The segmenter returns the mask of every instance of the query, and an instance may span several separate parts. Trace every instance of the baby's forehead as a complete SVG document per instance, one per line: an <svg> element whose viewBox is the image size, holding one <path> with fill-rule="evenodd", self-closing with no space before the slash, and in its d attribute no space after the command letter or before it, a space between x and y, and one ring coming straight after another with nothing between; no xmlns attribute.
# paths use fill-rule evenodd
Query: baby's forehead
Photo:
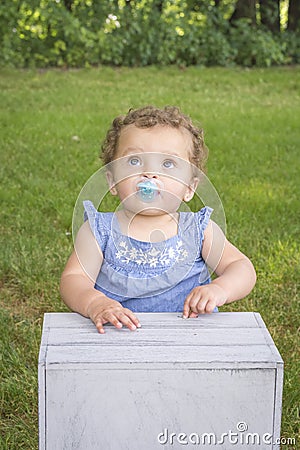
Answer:
<svg viewBox="0 0 300 450"><path fill-rule="evenodd" d="M126 147L136 147L142 151L147 151L151 152L153 149L157 150L157 147L161 146L161 150L167 152L173 148L179 150L185 150L192 155L193 151L193 141L191 132L183 127L176 127L169 125L163 125L157 124L151 127L140 127L133 124L125 126L121 131L119 137L116 149L116 153L122 153ZM115 157L120 156L116 154Z"/></svg>
<svg viewBox="0 0 300 450"><path fill-rule="evenodd" d="M157 124L146 126L141 126L137 123L132 123L122 127L120 131L120 136L129 133L135 134L146 133L152 133L163 132L165 131L169 133L173 133L174 135L179 133L184 135L192 139L192 135L190 131L182 125L176 126L169 124Z"/></svg>

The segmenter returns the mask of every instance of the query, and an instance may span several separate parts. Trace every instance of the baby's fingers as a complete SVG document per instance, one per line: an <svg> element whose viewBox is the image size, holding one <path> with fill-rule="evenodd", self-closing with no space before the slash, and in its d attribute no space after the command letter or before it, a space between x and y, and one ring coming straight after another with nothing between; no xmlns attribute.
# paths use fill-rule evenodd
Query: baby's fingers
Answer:
<svg viewBox="0 0 300 450"><path fill-rule="evenodd" d="M106 320L117 328L122 328L123 324L122 321L119 316L122 315L118 312L114 313L107 313L105 317Z"/></svg>
<svg viewBox="0 0 300 450"><path fill-rule="evenodd" d="M124 311L122 311L122 312L118 314L118 319L120 322L122 327L122 323L124 325L131 330L136 330L137 326L135 324L133 320L130 316L128 312Z"/></svg>
<svg viewBox="0 0 300 450"><path fill-rule="evenodd" d="M185 319L189 317L190 310L189 301L190 296L188 296L185 301L183 308L182 318L183 317Z"/></svg>
<svg viewBox="0 0 300 450"><path fill-rule="evenodd" d="M120 309L113 311L115 312L110 312L106 314L105 319L117 328L122 328L123 324L124 325L128 328L133 331L137 329L136 328L141 326L138 320L132 312L126 308L120 308Z"/></svg>
<svg viewBox="0 0 300 450"><path fill-rule="evenodd" d="M105 333L102 320L98 318L98 319L95 320L95 325L97 329L100 334L104 334Z"/></svg>
<svg viewBox="0 0 300 450"><path fill-rule="evenodd" d="M140 328L141 326L139 319L138 319L132 311L126 308L124 308L123 312L126 316L127 315L131 322L136 328Z"/></svg>
<svg viewBox="0 0 300 450"><path fill-rule="evenodd" d="M184 304L183 313L183 318L187 318L188 317L193 318L198 317L198 314L202 314L205 313L205 307L207 302L207 298L202 298L201 289L195 289L191 291L191 292L187 297Z"/></svg>
<svg viewBox="0 0 300 450"><path fill-rule="evenodd" d="M197 312L195 309L193 312L193 303L192 305L194 295L192 293L188 295L185 301L183 308L183 312L182 316L184 319L189 318L194 318L198 316Z"/></svg>
<svg viewBox="0 0 300 450"><path fill-rule="evenodd" d="M114 314L110 312L110 313L103 314L98 316L94 321L94 322L99 333L104 334L105 332L103 325L109 322L117 328L122 328L122 324Z"/></svg>

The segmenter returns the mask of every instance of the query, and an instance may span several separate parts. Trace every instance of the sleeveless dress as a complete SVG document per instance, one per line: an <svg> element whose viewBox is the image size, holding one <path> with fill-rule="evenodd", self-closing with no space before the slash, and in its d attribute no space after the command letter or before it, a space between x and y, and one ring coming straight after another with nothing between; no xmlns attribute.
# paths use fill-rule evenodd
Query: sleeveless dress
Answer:
<svg viewBox="0 0 300 450"><path fill-rule="evenodd" d="M122 234L118 223L116 214L98 212L91 201L84 201L84 219L88 220L93 234L103 254L103 262L95 283L95 288L111 298L118 301L125 307L135 312L182 312L184 302L186 297L194 287L210 283L210 274L201 254L204 232L213 209L205 207L198 212L179 212L178 234L164 241L155 243L140 241Z"/></svg>

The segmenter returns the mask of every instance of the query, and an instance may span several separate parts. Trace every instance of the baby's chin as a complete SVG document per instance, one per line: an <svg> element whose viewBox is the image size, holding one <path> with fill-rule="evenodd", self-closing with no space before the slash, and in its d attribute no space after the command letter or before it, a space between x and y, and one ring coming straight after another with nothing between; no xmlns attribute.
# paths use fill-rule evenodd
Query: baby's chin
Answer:
<svg viewBox="0 0 300 450"><path fill-rule="evenodd" d="M137 196L131 196L127 198L121 202L123 210L135 215L137 214L145 216L158 217L165 215L172 215L177 212L179 208L181 203L178 198L172 195L168 196L165 198L159 195L152 201L144 201Z"/></svg>
<svg viewBox="0 0 300 450"><path fill-rule="evenodd" d="M134 214L138 214L142 216L149 216L153 217L158 216L156 217L162 216L167 214L168 215L173 214L177 211L171 211L152 206L147 205L147 206L139 208L134 209L134 211L129 211Z"/></svg>

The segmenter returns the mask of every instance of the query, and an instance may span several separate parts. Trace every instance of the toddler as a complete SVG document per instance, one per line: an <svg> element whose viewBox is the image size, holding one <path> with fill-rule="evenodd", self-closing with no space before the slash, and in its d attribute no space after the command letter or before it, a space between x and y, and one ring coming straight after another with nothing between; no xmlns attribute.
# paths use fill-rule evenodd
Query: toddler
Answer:
<svg viewBox="0 0 300 450"><path fill-rule="evenodd" d="M103 158L109 190L120 199L121 209L108 213L98 212L90 201L84 201L85 221L77 233L75 247L62 274L60 290L64 302L73 310L91 319L100 333L104 333L104 323L110 323L119 328L126 325L131 331L141 326L136 312L182 312L184 318L194 318L201 314L217 311L218 307L242 298L252 290L256 280L254 268L249 259L226 239L220 227L209 218L213 210L206 206L196 213L178 211L181 204L192 199L199 183L206 158L206 150L202 131L194 126L190 118L183 114L175 107L157 108L149 106L129 111L127 115L118 117L114 120L103 145ZM209 269L214 271L216 278L211 281Z"/></svg>

